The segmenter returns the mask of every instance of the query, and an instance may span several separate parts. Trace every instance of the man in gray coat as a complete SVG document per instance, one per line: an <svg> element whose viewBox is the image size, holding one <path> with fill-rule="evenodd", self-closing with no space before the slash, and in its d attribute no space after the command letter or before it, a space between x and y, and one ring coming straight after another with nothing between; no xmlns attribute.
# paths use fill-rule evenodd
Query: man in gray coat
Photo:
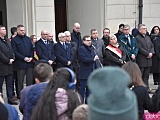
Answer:
<svg viewBox="0 0 160 120"><path fill-rule="evenodd" d="M146 25L142 24L140 24L138 28L139 32L139 35L136 36L137 41L139 50L138 52L137 59L137 63L139 66L142 74L142 78L144 82L147 86L149 88L148 82L150 70L150 68L152 65L152 57L154 53L154 47L149 36L146 35L147 31Z"/></svg>
<svg viewBox="0 0 160 120"><path fill-rule="evenodd" d="M96 29L92 29L90 32L91 36L92 46L94 48L95 54L97 54L99 58L100 59L96 61L96 67L99 68L97 67L102 67L103 65L103 57L105 50L105 48L104 43L102 39L98 38L98 31Z"/></svg>

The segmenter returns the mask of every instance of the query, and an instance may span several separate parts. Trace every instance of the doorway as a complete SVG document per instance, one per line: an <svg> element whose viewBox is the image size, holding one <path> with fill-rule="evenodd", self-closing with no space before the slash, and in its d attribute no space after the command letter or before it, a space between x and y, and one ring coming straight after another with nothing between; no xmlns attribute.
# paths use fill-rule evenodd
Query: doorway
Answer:
<svg viewBox="0 0 160 120"><path fill-rule="evenodd" d="M58 33L63 32L67 30L67 17L66 4L66 0L55 0L55 25L56 39L58 38Z"/></svg>
<svg viewBox="0 0 160 120"><path fill-rule="evenodd" d="M0 25L4 25L7 29L7 17L6 4L6 0L0 0Z"/></svg>

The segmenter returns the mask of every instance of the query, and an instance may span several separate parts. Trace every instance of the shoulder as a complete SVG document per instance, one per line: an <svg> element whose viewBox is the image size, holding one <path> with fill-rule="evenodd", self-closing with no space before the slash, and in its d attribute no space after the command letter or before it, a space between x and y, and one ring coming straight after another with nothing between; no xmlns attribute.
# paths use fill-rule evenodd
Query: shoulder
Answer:
<svg viewBox="0 0 160 120"><path fill-rule="evenodd" d="M140 93L144 92L142 93L148 93L148 88L143 86L135 86L133 89L133 91L142 92Z"/></svg>

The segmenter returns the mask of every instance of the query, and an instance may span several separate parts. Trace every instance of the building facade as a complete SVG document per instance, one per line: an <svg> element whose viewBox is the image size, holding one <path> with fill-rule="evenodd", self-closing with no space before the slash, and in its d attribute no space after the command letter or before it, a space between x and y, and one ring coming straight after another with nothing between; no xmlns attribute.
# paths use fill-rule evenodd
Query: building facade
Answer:
<svg viewBox="0 0 160 120"><path fill-rule="evenodd" d="M67 30L72 31L74 21L75 22L79 22L81 25L81 29L82 35L90 34L90 30L95 27L99 32L99 36L102 36L102 30L106 27L110 28L112 33L118 32L117 31L119 23L129 24L133 28L138 25L139 13L139 0L0 0L0 24L7 26L8 30L12 27L22 23L26 27L27 35L35 34L40 38L40 30L45 29L52 33L56 35L59 32ZM148 32L155 25L160 26L160 14L159 10L160 4L160 0L143 0L142 23L146 24L148 28ZM11 31L8 31L9 36Z"/></svg>

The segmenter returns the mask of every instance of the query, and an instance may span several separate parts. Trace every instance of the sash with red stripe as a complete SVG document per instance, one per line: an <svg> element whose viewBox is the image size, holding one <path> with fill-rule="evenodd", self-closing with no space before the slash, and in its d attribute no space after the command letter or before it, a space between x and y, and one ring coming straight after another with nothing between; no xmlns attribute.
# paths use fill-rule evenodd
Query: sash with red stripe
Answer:
<svg viewBox="0 0 160 120"><path fill-rule="evenodd" d="M122 56L122 51L118 48L111 45L108 45L106 48L114 53L121 58Z"/></svg>

